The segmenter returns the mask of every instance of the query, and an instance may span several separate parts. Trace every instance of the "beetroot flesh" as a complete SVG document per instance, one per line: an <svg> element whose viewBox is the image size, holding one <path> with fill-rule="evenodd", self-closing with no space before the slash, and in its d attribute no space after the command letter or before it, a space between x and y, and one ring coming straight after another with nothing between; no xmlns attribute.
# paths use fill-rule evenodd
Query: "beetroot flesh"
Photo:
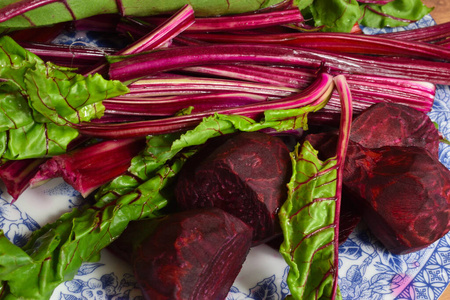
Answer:
<svg viewBox="0 0 450 300"><path fill-rule="evenodd" d="M416 251L428 246L446 234L450 229L450 171L435 158L430 155L425 149L417 147L400 147L392 146L373 149L364 149L359 144L349 147L349 159L344 172L344 178L345 186L353 193L362 199L356 203L362 210L363 219L373 233L389 251L395 254L402 254Z"/></svg>
<svg viewBox="0 0 450 300"><path fill-rule="evenodd" d="M239 219L217 208L191 210L172 214L160 221L153 233L143 240L133 253L133 266L136 278L144 294L146 299L220 300L225 299L235 279L239 272L251 246L252 229Z"/></svg>
<svg viewBox="0 0 450 300"><path fill-rule="evenodd" d="M253 228L253 244L255 245L266 241L281 233L277 216L278 210L287 197L287 184L291 176L292 168L289 151L281 139L270 135L258 132L243 132L236 134L224 136L213 139L188 160L179 175L176 190L176 195L178 206L182 210L205 207L218 207L238 217Z"/></svg>
<svg viewBox="0 0 450 300"><path fill-rule="evenodd" d="M355 118L352 124L351 134L350 139L367 148L379 148L385 146L415 146L427 149L434 157L438 158L438 151L440 135L434 124L426 114L415 109L404 105L391 103L378 103L365 110L362 114Z"/></svg>
<svg viewBox="0 0 450 300"><path fill-rule="evenodd" d="M354 208L361 212L362 219L377 239L391 252L395 254L402 254L416 251L425 248L447 233L450 229L450 171L435 157L426 149L419 147L388 146L372 149L366 148L351 140L348 148L343 181L346 198L351 200ZM337 141L337 135L331 132L311 135L306 138L319 152L324 158L333 156L334 146Z"/></svg>

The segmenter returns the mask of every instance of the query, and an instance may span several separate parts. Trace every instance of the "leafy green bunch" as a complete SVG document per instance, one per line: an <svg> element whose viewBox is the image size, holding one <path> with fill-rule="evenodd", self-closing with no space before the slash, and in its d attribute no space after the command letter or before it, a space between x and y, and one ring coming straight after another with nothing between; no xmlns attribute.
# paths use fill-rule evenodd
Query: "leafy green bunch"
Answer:
<svg viewBox="0 0 450 300"><path fill-rule="evenodd" d="M104 110L102 100L127 93L129 89L119 81L106 80L99 74L86 77L73 72L68 68L58 66L42 60L37 56L23 48L8 36L2 36L0 41L0 157L4 160L22 159L51 156L65 152L69 143L79 135L77 129L72 125L102 117Z"/></svg>

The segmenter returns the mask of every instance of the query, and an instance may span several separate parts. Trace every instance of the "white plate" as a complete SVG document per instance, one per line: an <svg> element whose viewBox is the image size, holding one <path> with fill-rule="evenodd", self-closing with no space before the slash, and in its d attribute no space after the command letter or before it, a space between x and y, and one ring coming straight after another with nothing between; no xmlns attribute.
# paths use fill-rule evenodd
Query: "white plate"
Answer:
<svg viewBox="0 0 450 300"><path fill-rule="evenodd" d="M344 299L368 299L372 300L383 299L438 299L450 280L450 233L426 249L412 254L397 256L386 252L372 236L363 227L359 227L339 249L339 286ZM19 245L24 243L32 230L56 219L61 213L81 204L79 194L60 179L55 179L41 187L27 190L14 205L9 204L11 199L2 186L0 193L0 226L10 240ZM75 278L60 285L54 292L51 300L68 299L72 300L85 299L111 299L132 300L143 299L128 265L104 249L100 262L83 264ZM287 266L280 254L269 246L263 245L252 249L226 300L249 299L284 299L289 292L286 282ZM443 135L450 139L450 86L438 86L435 102L430 117L438 124ZM439 155L441 162L450 168L450 146L440 144ZM63 36L60 40L71 41L79 39L85 43L94 38L85 33L80 33L76 36ZM434 24L433 18L428 16L407 28L424 27ZM374 34L388 29L378 30L364 28L365 33Z"/></svg>

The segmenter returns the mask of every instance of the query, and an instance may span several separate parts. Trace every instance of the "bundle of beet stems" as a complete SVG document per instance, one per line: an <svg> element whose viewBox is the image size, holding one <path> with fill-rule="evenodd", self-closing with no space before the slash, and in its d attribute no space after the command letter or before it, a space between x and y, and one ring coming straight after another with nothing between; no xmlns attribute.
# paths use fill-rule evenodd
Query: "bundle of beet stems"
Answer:
<svg viewBox="0 0 450 300"><path fill-rule="evenodd" d="M100 138L109 143L108 149L122 151L140 143L143 137L183 131L194 128L206 117L216 114L239 115L259 121L267 110L296 108L315 103L326 93L326 78L320 74L345 75L352 96L354 116L378 102L400 103L424 112L430 112L434 100L436 85L450 85L450 38L449 23L405 32L368 36L361 33L331 33L298 31L304 21L298 10L282 7L255 13L224 17L196 18L192 8L188 4L170 17L126 18L101 16L71 23L72 28L103 31L127 37L129 44L121 49L95 47L58 45L50 42L47 28L46 38L29 39L26 31L11 33L22 46L45 60L64 66L75 67L85 76L99 72L106 78L120 81L128 85L129 93L104 100L105 114L100 119L73 125L85 140ZM19 161L8 161L1 166L0 174L13 198L17 199L24 190L32 184L62 174L58 172L35 177L40 168L50 158L39 158ZM327 98L327 103L323 109L308 116L309 124L338 124L341 110L340 97L335 89ZM112 178L92 182L100 177L94 172L84 174L86 183L73 182L74 187L85 196ZM95 144L89 148L77 148L70 160L79 161L79 156L101 164L106 152L92 150ZM116 175L126 171L126 164L121 164L111 173ZM126 157L130 159L137 153L129 152ZM104 161L111 166L111 161Z"/></svg>

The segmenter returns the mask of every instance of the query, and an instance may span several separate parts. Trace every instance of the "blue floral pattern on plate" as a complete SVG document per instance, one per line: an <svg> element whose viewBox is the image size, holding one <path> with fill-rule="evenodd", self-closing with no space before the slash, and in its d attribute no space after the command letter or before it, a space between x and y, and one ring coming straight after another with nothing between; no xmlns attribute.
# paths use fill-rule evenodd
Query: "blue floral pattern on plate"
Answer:
<svg viewBox="0 0 450 300"><path fill-rule="evenodd" d="M436 300L442 293L450 281L450 234L445 236L426 249L406 255L394 255L386 251L378 241L361 224L349 238L339 249L339 286L343 299L350 300L388 300L392 299L405 300L419 299ZM144 299L138 288L130 266L104 249L100 262L83 264L75 278L60 285L54 292L51 300L79 300L92 299L139 300ZM227 300L261 299L279 300L283 299L290 293L286 281L288 267L279 253L268 246L262 245L252 249L241 271L228 295ZM0 226L10 240L19 245L23 245L32 231L42 226L31 215L33 211L25 206L19 208L19 203L26 200L17 201L18 205L10 204L10 196L0 190ZM429 116L438 125L443 136L450 140L450 86L437 86L435 101ZM83 203L78 193L66 184L62 183L45 188L36 194L30 194L24 197L37 201L53 197L55 201L66 203L65 211ZM69 44L76 42L88 43L94 46L105 43L103 37L84 32L71 36L63 35L58 37L59 42ZM383 29L363 28L365 34L376 34L398 30L403 30L434 25L434 21L429 15L425 18L404 28L388 28ZM439 149L439 160L450 169L450 146L442 143Z"/></svg>
<svg viewBox="0 0 450 300"><path fill-rule="evenodd" d="M101 263L85 263L78 272L77 276L73 279L64 283L64 287L67 291L61 291L58 295L58 299L63 300L68 299L75 300L94 299L98 300L102 299L139 300L144 298L140 295L134 296L130 295L133 290L137 290L136 281L134 277L131 273L124 273L121 279L113 272L101 275L99 278L89 276L98 268L105 265Z"/></svg>
<svg viewBox="0 0 450 300"><path fill-rule="evenodd" d="M40 228L39 224L26 213L21 211L16 205L12 204L7 200L2 197L3 191L0 191L0 228L3 230L6 237L15 244L19 246L23 246L27 241L32 231L36 230Z"/></svg>

